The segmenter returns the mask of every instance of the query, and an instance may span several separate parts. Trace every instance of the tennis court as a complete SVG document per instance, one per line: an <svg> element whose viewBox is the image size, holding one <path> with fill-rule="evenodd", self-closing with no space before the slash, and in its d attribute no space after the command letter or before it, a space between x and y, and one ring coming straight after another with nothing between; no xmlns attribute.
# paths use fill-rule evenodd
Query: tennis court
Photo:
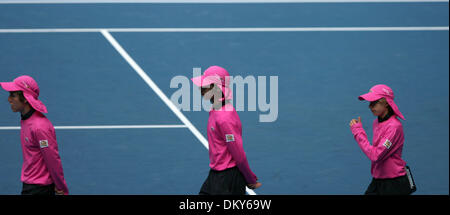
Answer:
<svg viewBox="0 0 450 215"><path fill-rule="evenodd" d="M349 121L360 116L370 140L372 136L372 115L366 102L361 102L356 98L376 84L383 83L391 86L396 95L396 102L406 119L403 123L405 134L403 157L411 168L418 188L416 194L449 194L449 1L423 2L364 2L314 3L299 1L288 3L47 3L10 3L0 0L0 81L11 81L19 75L30 75L39 83L40 98L48 108L47 116L55 126L65 177L71 194L197 194L209 171L208 151L205 147L207 111L175 111L167 100L178 89L169 87L174 76L192 77L193 69L219 65L227 69L232 76L278 76L278 116L275 122L259 122L260 111L238 111L242 122L244 146L250 166L263 185L255 194L362 194L370 182L370 162L355 142L348 126ZM22 160L20 141L20 115L11 112L7 99L8 93L4 91L0 95L0 194L19 194L21 189L20 175Z"/></svg>

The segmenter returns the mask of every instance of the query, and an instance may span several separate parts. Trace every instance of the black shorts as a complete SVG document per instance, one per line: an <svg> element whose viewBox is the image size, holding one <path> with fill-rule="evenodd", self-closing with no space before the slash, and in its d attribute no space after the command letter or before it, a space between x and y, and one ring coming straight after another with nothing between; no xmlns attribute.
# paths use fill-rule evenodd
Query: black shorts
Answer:
<svg viewBox="0 0 450 215"><path fill-rule="evenodd" d="M55 185L53 184L49 185L45 185L29 184L23 183L23 186L21 194L24 195L55 195Z"/></svg>
<svg viewBox="0 0 450 215"><path fill-rule="evenodd" d="M246 191L246 186L247 184L242 174L237 167L233 167L222 171L217 171L211 169L207 178L202 186L199 194L202 195L245 195Z"/></svg>
<svg viewBox="0 0 450 215"><path fill-rule="evenodd" d="M412 190L411 189L410 184L406 175L405 176L401 176L396 178L388 179L377 179L373 178L370 184L365 192L365 195L409 195L414 191Z"/></svg>

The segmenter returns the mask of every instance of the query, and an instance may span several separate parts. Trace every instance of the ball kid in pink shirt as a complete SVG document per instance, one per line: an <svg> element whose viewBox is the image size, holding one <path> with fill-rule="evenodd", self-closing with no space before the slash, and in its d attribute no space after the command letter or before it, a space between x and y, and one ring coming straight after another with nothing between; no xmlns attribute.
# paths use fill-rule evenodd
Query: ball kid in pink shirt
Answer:
<svg viewBox="0 0 450 215"><path fill-rule="evenodd" d="M200 195L244 195L246 185L251 189L256 189L262 185L257 180L256 176L250 169L243 147L241 122L237 113L233 106L229 102L232 98L232 93L229 87L229 82L230 78L228 73L224 68L217 66L211 66L205 71L203 75L192 79L193 83L201 88L201 93L205 100L210 100L213 105L209 115L207 127L208 145L209 143L210 172L200 191Z"/></svg>
<svg viewBox="0 0 450 215"><path fill-rule="evenodd" d="M54 128L52 124L43 113L47 113L47 108L38 98L40 90L37 84L33 78L29 76L20 76L12 82L1 82L0 84L3 89L10 92L8 100L11 106L12 112L21 112L21 141L23 156L23 162L21 174L21 181L23 182L22 195L68 195L69 191L64 176Z"/></svg>
<svg viewBox="0 0 450 215"><path fill-rule="evenodd" d="M361 118L351 120L350 124L350 128L354 138L363 152L371 161L371 173L373 177L372 181L366 191L365 195L408 195L412 193L412 186L413 182L407 173L406 163L402 158L402 152L404 144L404 135L402 123L398 118L405 120L397 105L394 102L394 94L391 88L385 85L380 84L372 87L369 93L359 96L359 100L366 100L370 102L369 107L372 112L378 118L373 121L373 138L371 146L366 133L362 125Z"/></svg>

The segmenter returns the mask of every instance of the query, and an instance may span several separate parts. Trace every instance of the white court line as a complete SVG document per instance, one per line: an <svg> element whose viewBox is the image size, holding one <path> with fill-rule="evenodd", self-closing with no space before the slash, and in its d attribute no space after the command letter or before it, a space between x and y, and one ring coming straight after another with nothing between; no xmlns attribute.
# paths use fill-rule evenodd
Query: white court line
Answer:
<svg viewBox="0 0 450 215"><path fill-rule="evenodd" d="M101 33L119 53L130 65L138 74L148 85L175 114L189 129L205 147L207 149L209 149L208 142L205 138L195 127L184 115L171 101L160 89L152 80L143 70L129 55L123 48L108 31L102 29ZM248 188L246 188L247 192L251 195L256 195L256 193Z"/></svg>
<svg viewBox="0 0 450 215"><path fill-rule="evenodd" d="M342 32L375 31L449 31L449 26L412 26L408 27L291 27L283 28L285 27L263 28L63 28L41 29L0 29L0 33L81 33L102 32L102 30L109 32L157 32L161 33L165 32L167 33L174 32L337 32L344 31Z"/></svg>
<svg viewBox="0 0 450 215"><path fill-rule="evenodd" d="M0 0L0 4L75 4L87 4L110 3L398 3L396 2L405 3L428 2L450 2L447 0L127 0L63 0L37 0L33 1L27 0Z"/></svg>
<svg viewBox="0 0 450 215"><path fill-rule="evenodd" d="M65 130L94 129L134 129L155 128L187 128L187 126L183 125L103 125L101 126L54 126L55 129L60 130ZM20 126L0 126L0 130L20 130Z"/></svg>

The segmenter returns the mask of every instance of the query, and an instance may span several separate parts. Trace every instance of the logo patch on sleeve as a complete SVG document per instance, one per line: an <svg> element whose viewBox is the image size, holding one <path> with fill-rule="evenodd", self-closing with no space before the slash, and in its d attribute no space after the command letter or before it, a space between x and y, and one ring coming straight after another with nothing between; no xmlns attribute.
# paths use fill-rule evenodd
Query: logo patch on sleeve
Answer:
<svg viewBox="0 0 450 215"><path fill-rule="evenodd" d="M235 141L234 135L232 134L227 134L225 135L226 137L226 142L230 142Z"/></svg>
<svg viewBox="0 0 450 215"><path fill-rule="evenodd" d="M41 140L39 141L40 147L41 148L49 147L48 146L48 140Z"/></svg>
<svg viewBox="0 0 450 215"><path fill-rule="evenodd" d="M385 142L383 145L388 149L391 147L392 144L387 138Z"/></svg>

